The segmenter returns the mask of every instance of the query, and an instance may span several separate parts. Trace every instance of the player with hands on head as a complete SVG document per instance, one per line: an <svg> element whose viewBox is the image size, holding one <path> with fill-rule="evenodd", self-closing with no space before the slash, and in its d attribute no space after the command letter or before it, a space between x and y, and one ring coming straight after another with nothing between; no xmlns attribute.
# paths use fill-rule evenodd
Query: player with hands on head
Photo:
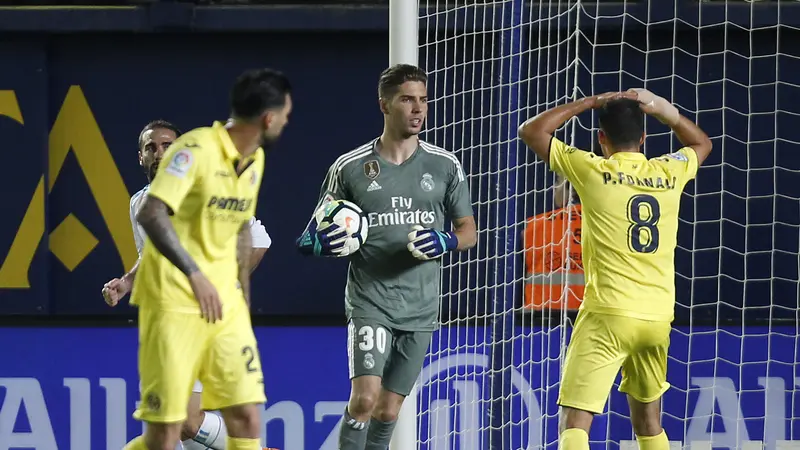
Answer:
<svg viewBox="0 0 800 450"><path fill-rule="evenodd" d="M203 385L200 409L210 411L219 410L227 429L224 446L229 450L260 450L262 404L266 401L258 348L250 319L250 278L253 242L251 229L264 169L265 150L277 140L288 120L292 107L289 81L282 73L269 69L248 70L236 79L230 94L231 121L193 130L176 139L166 152L136 217L147 237L134 281L131 303L139 308L139 369L142 397L134 417L147 423L144 434L127 443L124 450L171 450L180 439L194 382L199 379Z"/></svg>
<svg viewBox="0 0 800 450"><path fill-rule="evenodd" d="M346 200L361 208L368 221L368 237L356 253L351 254L345 296L345 307L348 320L348 354L351 391L339 434L339 450L387 450L401 406L419 376L439 313L441 257L445 252L468 249L475 245L477 236L467 181L459 161L452 153L418 139L427 115L427 75L418 67L399 63L381 73L378 85L379 105L384 117L384 128L381 136L341 156L330 166L315 211L332 200ZM341 256L342 231L328 226L319 233L313 218L296 243L299 251L307 255ZM452 231L445 231L446 219L452 223Z"/></svg>
<svg viewBox="0 0 800 450"><path fill-rule="evenodd" d="M666 377L668 347L675 302L674 252L677 244L678 215L682 191L711 152L712 144L707 135L667 100L643 89L633 89L623 92L613 92L585 98L550 109L523 123L519 129L520 139L556 172L569 181L581 199L583 220L582 239L584 270L587 276L584 296L568 347L558 401L561 409L559 448L566 450L589 450L589 429L594 415L602 413L617 373L622 368L621 392L627 393L633 428L641 450L669 450L669 443L660 421L661 397L669 388ZM569 119L589 109L597 109L600 127L598 137L603 157L569 146L553 135ZM644 114L650 115L671 128L683 147L675 152L648 159L640 150L645 141Z"/></svg>

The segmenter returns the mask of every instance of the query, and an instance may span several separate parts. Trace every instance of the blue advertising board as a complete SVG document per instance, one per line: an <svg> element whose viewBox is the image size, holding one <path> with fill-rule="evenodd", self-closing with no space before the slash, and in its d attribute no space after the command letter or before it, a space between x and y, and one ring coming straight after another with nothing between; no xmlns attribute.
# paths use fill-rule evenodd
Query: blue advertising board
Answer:
<svg viewBox="0 0 800 450"><path fill-rule="evenodd" d="M139 397L136 364L137 332L135 328L8 328L0 330L0 340L9 344L2 348L0 371L0 450L31 448L39 450L119 450L127 440L141 432L141 425L130 417ZM800 405L794 393L800 379L795 372L800 344L795 328L736 328L725 329L679 328L673 332L668 377L672 385L664 399L663 425L672 441L712 448L794 448L800 437ZM256 328L269 400L262 415L264 443L285 450L336 449L337 425L349 395L345 326L309 328ZM431 354L420 376L418 439L422 450L474 450L487 448L488 406L492 382L489 328L443 328L434 337ZM509 440L502 448L556 448L559 357L564 328L518 329L512 335L513 364L502 371L508 380L508 409L502 412ZM610 411L596 418L591 436L594 448L627 446L632 439L625 398L614 390L610 399Z"/></svg>

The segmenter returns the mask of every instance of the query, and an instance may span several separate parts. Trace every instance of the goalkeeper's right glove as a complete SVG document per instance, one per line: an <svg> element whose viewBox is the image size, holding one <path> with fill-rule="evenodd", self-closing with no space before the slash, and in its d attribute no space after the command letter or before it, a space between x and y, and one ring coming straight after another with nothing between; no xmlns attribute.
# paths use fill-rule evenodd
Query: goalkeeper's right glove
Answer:
<svg viewBox="0 0 800 450"><path fill-rule="evenodd" d="M346 239L346 230L335 224L332 224L320 231L317 230L317 223L315 218L312 218L302 235L297 239L296 244L298 250L304 255L327 256L339 256L343 250Z"/></svg>

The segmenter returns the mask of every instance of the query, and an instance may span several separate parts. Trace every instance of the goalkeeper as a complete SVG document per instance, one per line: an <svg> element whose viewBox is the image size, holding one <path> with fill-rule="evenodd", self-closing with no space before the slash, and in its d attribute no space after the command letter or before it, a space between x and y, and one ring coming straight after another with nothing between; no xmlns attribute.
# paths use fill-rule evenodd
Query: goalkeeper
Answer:
<svg viewBox="0 0 800 450"><path fill-rule="evenodd" d="M674 264L680 197L685 184L695 177L698 168L711 152L712 144L707 135L666 100L642 88L586 98L548 110L521 125L519 135L528 147L572 184L581 198L583 218L582 243L587 284L584 297L567 351L558 404L562 407L559 448L566 450L588 450L590 426L594 415L602 412L617 372L622 369L621 392L627 393L633 428L641 450L668 450L670 445L660 422L660 399L669 387L666 378L668 345L675 301ZM598 109L600 128L598 137L604 158L569 146L553 136L554 132L572 117L592 108ZM670 127L683 146L676 152L649 159L640 151L644 138L644 112Z"/></svg>
<svg viewBox="0 0 800 450"><path fill-rule="evenodd" d="M345 199L360 206L369 219L369 237L357 253L351 256L345 295L345 307L348 319L348 356L351 393L339 434L339 450L387 450L402 403L419 376L439 313L440 281L440 258L445 252L467 249L475 245L477 237L467 182L458 159L451 153L418 139L427 115L427 75L418 67L402 64L390 67L381 74L378 88L380 108L384 116L384 129L381 136L340 157L332 164L323 185L319 205L334 199ZM343 230L333 225L318 231L314 217L297 242L299 250L306 255L342 256ZM452 221L453 231L445 231L445 219Z"/></svg>

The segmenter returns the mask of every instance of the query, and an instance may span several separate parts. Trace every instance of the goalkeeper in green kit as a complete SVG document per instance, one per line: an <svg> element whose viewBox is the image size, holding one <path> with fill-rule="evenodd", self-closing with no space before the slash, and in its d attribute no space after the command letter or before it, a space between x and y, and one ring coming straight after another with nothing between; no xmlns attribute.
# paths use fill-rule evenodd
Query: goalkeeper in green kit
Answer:
<svg viewBox="0 0 800 450"><path fill-rule="evenodd" d="M339 157L331 166L324 182L318 207L331 200L342 199L355 203L362 209L369 222L368 239L350 259L345 297L345 306L348 319L348 357L351 392L340 431L339 448L343 450L387 450L402 403L418 379L439 313L441 257L445 252L465 250L475 246L477 235L467 181L459 161L452 153L418 139L427 115L427 76L419 67L401 64L385 69L379 80L379 104L385 120L383 135ZM319 232L313 218L297 242L299 252L307 255L340 256L344 243L344 230L333 224ZM452 231L445 231L445 220L452 222Z"/></svg>

